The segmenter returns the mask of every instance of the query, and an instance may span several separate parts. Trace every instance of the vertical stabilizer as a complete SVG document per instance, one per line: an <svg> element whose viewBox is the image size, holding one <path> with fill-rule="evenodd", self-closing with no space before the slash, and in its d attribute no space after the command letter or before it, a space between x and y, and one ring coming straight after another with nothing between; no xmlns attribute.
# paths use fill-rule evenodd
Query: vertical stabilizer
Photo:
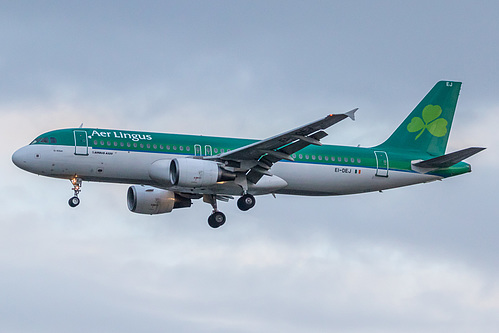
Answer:
<svg viewBox="0 0 499 333"><path fill-rule="evenodd" d="M461 82L445 81L439 81L416 107L388 139L376 148L388 149L393 148L397 149L410 150L420 153L427 153L431 155L438 156L445 154L447 144L461 86Z"/></svg>

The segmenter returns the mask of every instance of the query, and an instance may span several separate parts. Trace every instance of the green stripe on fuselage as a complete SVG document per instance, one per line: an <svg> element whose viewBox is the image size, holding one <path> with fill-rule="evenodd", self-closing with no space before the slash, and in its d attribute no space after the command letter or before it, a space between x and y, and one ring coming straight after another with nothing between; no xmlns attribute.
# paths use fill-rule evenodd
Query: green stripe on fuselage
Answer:
<svg viewBox="0 0 499 333"><path fill-rule="evenodd" d="M88 138L88 147L95 149L171 154L177 154L189 156L199 155L203 156L210 155L215 155L257 142L259 140L176 134L85 128L73 128L50 131L40 136L31 144L75 146L75 140L74 131L86 131ZM302 163L332 165L341 167L364 168L377 168L377 163L374 151L380 151L380 147L366 148L330 145L309 146L292 155L296 163ZM434 157L422 153L417 155L412 152L405 152L398 149L393 151L384 150L388 156L389 169L399 171L414 172L411 167L411 161L428 159ZM446 177L469 172L470 168L468 164L461 162L452 167L432 172L431 174Z"/></svg>

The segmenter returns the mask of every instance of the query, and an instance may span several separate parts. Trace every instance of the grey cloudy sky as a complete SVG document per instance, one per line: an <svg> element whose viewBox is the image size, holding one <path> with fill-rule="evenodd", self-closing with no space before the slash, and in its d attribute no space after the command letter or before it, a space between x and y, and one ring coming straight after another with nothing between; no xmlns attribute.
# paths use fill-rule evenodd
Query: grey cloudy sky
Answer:
<svg viewBox="0 0 499 333"><path fill-rule="evenodd" d="M1 151L0 296L0 329L4 332L271 332L496 332L499 327L499 287L497 179L499 106L499 44L497 40L499 5L492 1L328 1L63 1L18 1L0 3L0 126L4 141ZM441 182L370 194L341 197L315 198L280 196L257 197L257 206L246 214L238 210L234 202L220 204L229 219L225 227L212 231L205 221L212 207L198 201L189 209L158 216L139 216L128 212L125 201L126 185L84 183L80 207L69 209L70 182L31 175L13 166L9 156L40 133L57 128L84 126L258 138L267 137L330 113L360 108L355 122L345 121L330 129L325 143L370 146L383 141L438 80L461 80L463 84L448 150L482 145L489 149L471 159L474 173Z"/></svg>

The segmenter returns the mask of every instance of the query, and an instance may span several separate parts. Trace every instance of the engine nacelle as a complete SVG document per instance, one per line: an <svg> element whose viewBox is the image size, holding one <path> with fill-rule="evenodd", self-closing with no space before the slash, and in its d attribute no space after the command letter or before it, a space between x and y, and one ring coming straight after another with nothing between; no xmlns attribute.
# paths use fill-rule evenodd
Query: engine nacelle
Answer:
<svg viewBox="0 0 499 333"><path fill-rule="evenodd" d="M150 178L165 186L170 186L171 184L170 182L169 169L171 161L170 159L161 159L163 160L158 160L152 163L149 168L149 174Z"/></svg>
<svg viewBox="0 0 499 333"><path fill-rule="evenodd" d="M170 174L170 181L174 186L189 187L201 187L213 185L221 181L230 181L236 179L236 174L224 169L217 163L213 161L185 158L178 159L174 159L171 161L169 170Z"/></svg>
<svg viewBox="0 0 499 333"><path fill-rule="evenodd" d="M178 208L190 207L192 203L190 199L181 196L172 191L164 190L147 186L129 186L127 193L127 201L128 209L134 213L147 214L159 214L171 212L173 209Z"/></svg>

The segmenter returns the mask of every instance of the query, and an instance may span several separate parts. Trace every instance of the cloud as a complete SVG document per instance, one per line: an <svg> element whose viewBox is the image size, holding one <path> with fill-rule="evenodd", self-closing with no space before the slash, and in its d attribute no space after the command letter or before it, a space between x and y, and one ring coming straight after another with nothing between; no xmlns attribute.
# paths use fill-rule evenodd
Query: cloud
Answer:
<svg viewBox="0 0 499 333"><path fill-rule="evenodd" d="M84 215L76 214L63 225L58 222L41 224L36 217L29 223L10 223L9 239L3 237L2 245L25 250L13 256L2 254L2 268L7 277L2 283L3 297L15 301L4 304L5 323L14 329L35 325L42 330L63 330L75 325L79 331L89 331L97 323L107 331L135 331L139 326L153 332L167 328L191 331L199 329L235 331L280 330L300 331L306 328L312 331L320 331L324 329L368 331L372 328L398 330L409 323L414 324L417 331L443 325L457 330L472 323L487 331L493 313L497 311L497 289L479 273L461 264L425 257L390 246L332 238L328 235L309 234L291 245L287 239L274 238L275 233L268 233L266 237L257 232L263 226L248 228L243 225L252 221L239 221L217 234L205 226L193 232L194 226L182 227L181 221L150 221L136 221L116 212L99 213L87 208ZM23 321L15 314L22 311L32 322ZM26 226L32 233L26 234Z"/></svg>

